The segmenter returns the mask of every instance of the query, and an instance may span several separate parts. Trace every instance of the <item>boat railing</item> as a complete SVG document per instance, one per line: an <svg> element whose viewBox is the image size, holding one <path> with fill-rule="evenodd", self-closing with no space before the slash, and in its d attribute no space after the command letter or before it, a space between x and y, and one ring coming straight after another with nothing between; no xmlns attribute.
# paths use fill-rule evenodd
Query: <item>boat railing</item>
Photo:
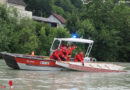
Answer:
<svg viewBox="0 0 130 90"><path fill-rule="evenodd" d="M98 60L95 58L91 58L92 63L93 62L96 62Z"/></svg>

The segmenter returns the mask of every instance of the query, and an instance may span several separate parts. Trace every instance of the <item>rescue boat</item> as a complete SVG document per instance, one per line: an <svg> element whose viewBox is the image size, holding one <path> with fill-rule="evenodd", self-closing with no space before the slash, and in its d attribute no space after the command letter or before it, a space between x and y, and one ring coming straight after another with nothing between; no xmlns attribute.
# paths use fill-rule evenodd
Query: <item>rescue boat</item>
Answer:
<svg viewBox="0 0 130 90"><path fill-rule="evenodd" d="M83 63L79 62L74 62L74 59L72 58L71 57L70 61L59 61L52 59L50 59L50 56L42 56L34 55L34 52L32 52L32 55L20 54L4 52L1 52L2 56L3 57L5 61L8 66L14 69L33 70L44 70L42 71L49 70L61 70L65 68L68 69L82 71L100 72L118 72L123 71L123 70L125 67L117 65L106 63L99 63L94 59L92 57L92 61L91 58L89 56L90 53L94 42L93 40L84 39L80 38L54 38L53 42L50 49L50 55L52 55L52 54L56 49L60 48L61 44L63 41L66 42L82 43L86 43L88 44L88 48L85 55L84 62L84 66Z"/></svg>

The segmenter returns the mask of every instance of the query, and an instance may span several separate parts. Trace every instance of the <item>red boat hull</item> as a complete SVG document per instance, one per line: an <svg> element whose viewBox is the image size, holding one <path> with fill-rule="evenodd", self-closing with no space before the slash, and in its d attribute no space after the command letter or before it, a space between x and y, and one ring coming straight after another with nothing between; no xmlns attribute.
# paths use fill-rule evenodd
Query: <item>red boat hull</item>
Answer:
<svg viewBox="0 0 130 90"><path fill-rule="evenodd" d="M59 65L56 65L54 60L39 60L33 59L23 58L15 57L16 62L19 63L30 65L41 66L49 66L53 67L53 66L57 67Z"/></svg>
<svg viewBox="0 0 130 90"><path fill-rule="evenodd" d="M49 57L45 56L35 56L20 54L15 54L4 52L3 51L2 55L5 60L6 64L10 67L14 69L18 69L31 70L60 70L64 68L58 66L57 64L56 66L56 60L49 59Z"/></svg>

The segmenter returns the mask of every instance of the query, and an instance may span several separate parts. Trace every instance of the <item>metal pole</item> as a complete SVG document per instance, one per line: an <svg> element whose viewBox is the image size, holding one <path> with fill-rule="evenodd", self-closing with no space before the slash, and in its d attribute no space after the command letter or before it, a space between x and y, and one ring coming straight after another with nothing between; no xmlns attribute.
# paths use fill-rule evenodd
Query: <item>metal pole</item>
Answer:
<svg viewBox="0 0 130 90"><path fill-rule="evenodd" d="M86 52L85 57L88 55L88 50L89 52L90 43Z"/></svg>
<svg viewBox="0 0 130 90"><path fill-rule="evenodd" d="M62 40L61 39L58 47L58 50L61 44Z"/></svg>
<svg viewBox="0 0 130 90"><path fill-rule="evenodd" d="M93 43L91 43L90 49L88 53L88 57L90 53L93 45Z"/></svg>
<svg viewBox="0 0 130 90"><path fill-rule="evenodd" d="M50 49L50 55L53 53L52 50L53 52L52 48L54 43L56 39L54 38L53 42Z"/></svg>
<svg viewBox="0 0 130 90"><path fill-rule="evenodd" d="M94 43L90 43L89 45L86 53L85 56L86 57L87 56L88 58L91 51L93 44Z"/></svg>

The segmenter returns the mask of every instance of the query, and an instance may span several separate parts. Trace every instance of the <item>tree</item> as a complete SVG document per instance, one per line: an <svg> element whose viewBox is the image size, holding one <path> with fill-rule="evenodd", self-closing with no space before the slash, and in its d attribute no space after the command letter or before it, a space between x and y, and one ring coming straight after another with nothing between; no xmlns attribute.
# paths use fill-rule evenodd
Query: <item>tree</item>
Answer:
<svg viewBox="0 0 130 90"><path fill-rule="evenodd" d="M41 55L47 55L48 53L47 52L49 48L47 47L49 47L48 44L48 39L46 38L48 38L46 34L45 27L41 27L41 31L40 29L38 38L39 39L37 51L36 52Z"/></svg>
<svg viewBox="0 0 130 90"><path fill-rule="evenodd" d="M27 3L27 7L26 8L27 10L31 10L33 13L33 15L40 16L45 16L43 17L50 15L52 8L52 0L29 0L25 3Z"/></svg>
<svg viewBox="0 0 130 90"><path fill-rule="evenodd" d="M39 37L38 35L39 41L38 45L39 43L38 47L39 46L37 50L38 54L43 55L49 55L51 45L55 37L56 38L63 38L71 36L70 35L69 31L67 29L59 28L44 27L41 27L41 30L39 32Z"/></svg>
<svg viewBox="0 0 130 90"><path fill-rule="evenodd" d="M130 61L129 59L130 55L129 56L130 50L130 36L129 38L130 34L130 15L129 17L130 13L130 7L129 7L124 4L119 4L121 5L115 6L114 10L113 8L114 16L116 16L112 18L113 22L111 23L113 27L120 31L119 35L121 38L120 42L118 43L119 45L119 49L118 54L119 52L118 59L120 59L122 61Z"/></svg>
<svg viewBox="0 0 130 90"><path fill-rule="evenodd" d="M17 25L16 29L20 29L16 32L18 36L18 39L17 52L22 53L28 53L32 51L32 50L36 50L36 49L38 46L38 40L36 34L36 26L34 21L27 19L22 19L20 23L20 24Z"/></svg>
<svg viewBox="0 0 130 90"><path fill-rule="evenodd" d="M129 19L127 15L129 15L128 12L129 10L127 6L117 5L118 1L114 1L110 0L103 2L103 0L91 0L93 1L86 5L85 5L82 11L80 18L81 21L78 26L79 26L78 34L84 37L85 38L92 38L95 42L93 49L93 51L92 56L96 57L98 60L107 61L118 61L118 58L120 61L124 61L121 57L120 52L123 54L125 61L127 61L129 60L127 58L130 56L127 54L129 51L128 41L127 40L129 40L127 36L129 35L129 27L128 23ZM121 45L121 43L124 44L124 38L122 35L125 35L126 40L125 40L127 43L127 45ZM120 46L121 48L122 46L128 49L124 49L124 51L121 51L120 50ZM125 8L126 6L127 8L127 9ZM118 10L117 8L118 6ZM118 11L120 12L117 12ZM123 33L124 32L126 33Z"/></svg>
<svg viewBox="0 0 130 90"><path fill-rule="evenodd" d="M75 32L79 29L78 26L79 21L80 22L78 13L77 12L76 10L75 12L71 12L73 13L69 15L67 20L66 27L69 29L70 33L77 33Z"/></svg>
<svg viewBox="0 0 130 90"><path fill-rule="evenodd" d="M56 13L60 15L64 15L64 10L60 7L54 5L52 6L52 10L55 14Z"/></svg>
<svg viewBox="0 0 130 90"><path fill-rule="evenodd" d="M23 19L17 20L16 16L15 16L17 12L13 12L16 10L12 10L5 8L7 7L0 6L0 24L1 22L0 27L0 51L16 52L19 53L29 53L31 51L36 49L37 47L37 36L35 34L35 22L27 18Z"/></svg>
<svg viewBox="0 0 130 90"><path fill-rule="evenodd" d="M14 25L16 25L17 20L14 18L9 16L10 10L5 7L4 5L0 5L0 52L3 51L13 51L11 50L12 48L10 50L10 45L11 43L16 41L17 40L13 40L15 36L13 36L13 32L15 32L14 29L15 28ZM12 16L14 13L15 12L12 12Z"/></svg>
<svg viewBox="0 0 130 90"><path fill-rule="evenodd" d="M73 5L80 10L81 10L83 6L83 2L80 0L70 0Z"/></svg>
<svg viewBox="0 0 130 90"><path fill-rule="evenodd" d="M71 11L75 8L74 7L71 2L70 0L55 0L55 5L60 6L58 7L62 7L65 12L67 11L68 12L73 12Z"/></svg>

